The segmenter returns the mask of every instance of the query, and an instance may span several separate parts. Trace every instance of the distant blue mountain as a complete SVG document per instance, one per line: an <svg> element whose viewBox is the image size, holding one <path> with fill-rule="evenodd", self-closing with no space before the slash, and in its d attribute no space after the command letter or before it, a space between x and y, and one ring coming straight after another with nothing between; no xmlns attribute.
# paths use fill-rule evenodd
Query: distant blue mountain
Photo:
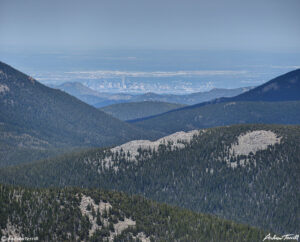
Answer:
<svg viewBox="0 0 300 242"><path fill-rule="evenodd" d="M219 98L212 101L197 104L169 111L165 113L139 119L128 121L147 130L154 130L166 134L182 130L187 130L244 123L289 124L300 124L300 69L279 76L262 85L234 97L224 98Z"/></svg>
<svg viewBox="0 0 300 242"><path fill-rule="evenodd" d="M211 100L222 97L232 97L245 92L251 89L253 87L246 87L230 89L220 88L215 88L209 91L205 92L199 92L187 94L180 95L176 94L161 94L153 93L149 92L144 94L136 95L124 93L101 93L94 90L78 82L67 82L60 85L51 87L64 91L71 95L76 97L81 100L89 104L99 108L113 104L133 102L154 101L173 103L179 104L190 105Z"/></svg>

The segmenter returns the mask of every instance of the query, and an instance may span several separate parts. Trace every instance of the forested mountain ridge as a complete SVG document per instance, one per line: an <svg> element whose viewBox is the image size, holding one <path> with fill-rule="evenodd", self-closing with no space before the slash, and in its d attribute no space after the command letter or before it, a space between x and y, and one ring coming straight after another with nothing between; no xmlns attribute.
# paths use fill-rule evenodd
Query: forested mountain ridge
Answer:
<svg viewBox="0 0 300 242"><path fill-rule="evenodd" d="M298 70L291 71L287 73L277 77L261 85L246 92L236 96L228 99L227 101L296 101L300 100L300 69L296 69Z"/></svg>
<svg viewBox="0 0 300 242"><path fill-rule="evenodd" d="M144 129L151 130L167 135L181 130L188 131L188 130L205 128L229 125L238 124L256 123L265 124L300 124L300 101L289 101L285 102L230 102L202 105L192 107L192 106L185 107L147 118L143 118L135 120L128 121L136 126Z"/></svg>
<svg viewBox="0 0 300 242"><path fill-rule="evenodd" d="M259 229L220 219L214 216L201 214L163 204L157 203L138 196L128 196L123 193L107 191L101 191L93 189L88 190L76 188L60 189L31 189L0 185L0 235L1 241L11 240L25 237L40 241L140 241L148 242L153 241L236 241L261 241L267 233Z"/></svg>
<svg viewBox="0 0 300 242"><path fill-rule="evenodd" d="M282 124L300 124L300 69L298 69L275 78L266 83L234 97L223 98L219 98L212 101L197 104L169 111L164 113L130 121L130 123L134 123L137 127L141 127L147 129L151 129L162 132L166 134L182 130L190 130L196 128L203 128L227 125L247 123Z"/></svg>
<svg viewBox="0 0 300 242"><path fill-rule="evenodd" d="M232 97L225 97L217 98L211 101L199 103L185 108L192 108L194 107L223 102L237 102L241 101L264 102L268 101L269 102L296 101L300 101L300 69L298 69L289 72L274 78L267 82L240 94Z"/></svg>
<svg viewBox="0 0 300 242"><path fill-rule="evenodd" d="M133 194L139 194L160 202L164 202L201 212L214 214L224 218L259 227L279 233L297 233L300 229L299 225L300 197L299 189L300 183L299 177L300 163L300 126L268 125L236 125L228 127L211 128L187 133L182 132L166 137L154 142L146 141L134 141L109 149L97 149L80 153L66 155L62 157L14 167L0 169L0 182L5 183L39 187L58 186L63 187L67 186L94 187L117 190Z"/></svg>
<svg viewBox="0 0 300 242"><path fill-rule="evenodd" d="M49 155L51 149L62 149L71 147L86 146L105 146L120 143L139 138L151 137L148 133L114 118L95 108L86 104L79 100L59 90L46 87L30 77L1 62L0 63L0 130L1 154L0 165L6 165L20 162ZM34 154L28 156L23 154Z"/></svg>
<svg viewBox="0 0 300 242"><path fill-rule="evenodd" d="M158 101L143 101L141 102L134 102L115 104L101 108L99 109L104 112L109 114L121 120L130 120L135 119L166 112L167 111L185 106L186 105L179 104L162 102Z"/></svg>

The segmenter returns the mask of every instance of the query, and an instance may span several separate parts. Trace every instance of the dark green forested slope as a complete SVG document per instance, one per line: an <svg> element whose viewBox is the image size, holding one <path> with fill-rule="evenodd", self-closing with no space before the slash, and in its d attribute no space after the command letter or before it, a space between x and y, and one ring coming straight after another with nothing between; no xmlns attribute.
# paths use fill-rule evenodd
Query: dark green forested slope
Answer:
<svg viewBox="0 0 300 242"><path fill-rule="evenodd" d="M121 120L129 120L136 119L157 114L166 112L170 110L179 108L185 106L185 105L180 104L170 103L155 101L146 101L142 102L135 102L125 103L115 104L101 108L99 109L104 112L109 114Z"/></svg>
<svg viewBox="0 0 300 242"><path fill-rule="evenodd" d="M22 238L26 237L36 238L40 241L107 241L108 237L116 241L153 241L238 241L262 241L267 233L255 228L220 219L213 216L200 214L144 199L138 196L128 196L123 193L94 190L85 190L76 188L62 189L28 189L17 187L5 186L0 184L0 238L4 239L9 237ZM119 230L120 225L124 226L122 231Z"/></svg>
<svg viewBox="0 0 300 242"><path fill-rule="evenodd" d="M300 126L264 125L237 125L229 127L212 128L195 137L181 149L171 150L169 145L160 145L158 150L139 149L136 162L131 161L129 156L123 152L119 153L112 153L108 150L98 149L79 153L75 153L58 158L4 169L0 169L0 182L6 183L40 187L57 186L63 187L68 185L84 187L98 187L108 189L114 189L130 193L139 194L161 202L165 202L198 211L217 215L235 221L245 223L281 233L299 233L300 229L300 196L299 192L300 182ZM255 131L271 131L280 138L280 142L259 151L245 155L231 155L230 150L237 141L239 136ZM106 162L107 157L111 159L112 163ZM233 164L237 164L236 168L231 168Z"/></svg>
<svg viewBox="0 0 300 242"><path fill-rule="evenodd" d="M61 91L44 86L32 78L24 74L1 62L0 63L0 138L1 146L5 145L8 152L3 152L2 147L0 157L0 166L25 161L29 161L34 157L38 159L40 152L47 156L51 149L79 146L105 146L123 142L133 139L144 137L149 137L146 133L128 124L114 118L96 109ZM27 153L38 154L30 156L21 155Z"/></svg>
<svg viewBox="0 0 300 242"><path fill-rule="evenodd" d="M138 127L150 130L154 130L161 133L168 134L183 130L188 130L236 124L252 123L271 124L300 124L300 101L289 101L285 102L233 102L210 104L190 107L176 110L149 118L132 121L130 122Z"/></svg>
<svg viewBox="0 0 300 242"><path fill-rule="evenodd" d="M246 92L231 98L227 98L227 101L293 101L300 100L300 69L298 69L284 74L277 77L261 85Z"/></svg>

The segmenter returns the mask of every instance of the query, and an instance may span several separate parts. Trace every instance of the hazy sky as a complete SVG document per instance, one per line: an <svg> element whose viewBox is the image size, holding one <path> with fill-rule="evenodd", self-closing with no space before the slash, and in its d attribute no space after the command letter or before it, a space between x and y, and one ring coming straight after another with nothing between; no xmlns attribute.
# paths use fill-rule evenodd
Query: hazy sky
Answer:
<svg viewBox="0 0 300 242"><path fill-rule="evenodd" d="M117 48L158 49L188 49L263 50L281 52L300 52L300 0L164 0L30 0L0 0L0 50L17 49L41 49L53 51L66 48L93 49Z"/></svg>

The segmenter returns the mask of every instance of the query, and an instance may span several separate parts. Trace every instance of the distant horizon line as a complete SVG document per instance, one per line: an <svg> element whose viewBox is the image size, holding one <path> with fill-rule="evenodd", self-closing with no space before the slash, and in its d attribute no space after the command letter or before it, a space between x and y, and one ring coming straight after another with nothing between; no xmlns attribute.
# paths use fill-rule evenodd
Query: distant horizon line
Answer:
<svg viewBox="0 0 300 242"><path fill-rule="evenodd" d="M83 83L76 81L67 81L60 84L56 84L46 83L41 82L42 84L55 89L65 84L80 84L85 87L90 89L100 94L118 94L137 95L153 94L162 95L186 95L198 93L206 93L215 90L233 90L245 88L248 89L252 89L256 87L258 85L253 85L230 88L223 87L211 87L210 89L202 91L186 92L159 92L149 91L141 92L121 91L122 90L116 91L108 91L110 90L99 91L90 87L89 87Z"/></svg>
<svg viewBox="0 0 300 242"><path fill-rule="evenodd" d="M291 49L283 50L256 49L247 49L239 48L241 49L225 48L213 48L215 47L207 48L184 48L152 47L102 47L88 48L64 46L60 47L46 47L28 46L20 47L3 45L0 48L0 53L3 52L3 53L22 52L26 53L30 52L33 54L59 54L69 52L89 52L100 51L98 52L107 51L159 51L164 52L162 51L171 52L190 52L194 51L199 52L211 52L220 53L224 52L241 53L253 53L276 54L300 54L300 50Z"/></svg>

